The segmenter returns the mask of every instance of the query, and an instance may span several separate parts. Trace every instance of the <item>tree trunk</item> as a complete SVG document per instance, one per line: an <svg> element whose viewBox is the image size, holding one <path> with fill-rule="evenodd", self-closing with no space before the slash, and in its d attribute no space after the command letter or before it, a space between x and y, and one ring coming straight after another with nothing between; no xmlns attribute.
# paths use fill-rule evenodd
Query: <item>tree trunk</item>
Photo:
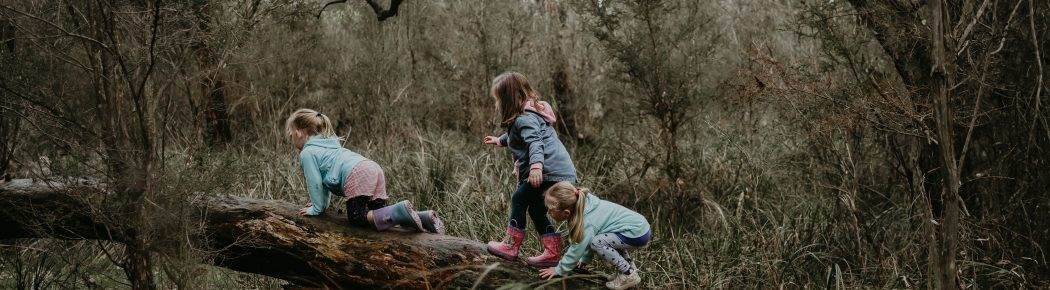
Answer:
<svg viewBox="0 0 1050 290"><path fill-rule="evenodd" d="M521 263L505 263L488 254L480 242L456 237L427 234L392 232L380 233L367 229L348 227L345 217L334 214L318 217L301 217L296 214L297 207L289 202L232 197L197 196L190 201L205 232L201 237L213 254L209 262L221 267L283 279L299 286L342 288L403 288L407 289L469 287L477 283L483 289L524 282L531 287L541 286L536 270L523 268ZM131 243L133 230L94 215L88 200L95 200L108 194L97 185L82 181L68 184L53 182L47 183L21 179L0 185L0 202L5 208L0 214L0 239L25 238L92 239ZM594 277L568 279L568 287L575 289L601 287ZM162 256L171 249L155 241L148 250ZM553 286L563 287L562 282Z"/></svg>
<svg viewBox="0 0 1050 290"><path fill-rule="evenodd" d="M133 289L157 289L154 281L152 257L150 255L151 253L146 249L147 245L144 240L144 237L137 236L132 238L130 242L126 244L126 250L123 268L127 277L131 279L130 283Z"/></svg>
<svg viewBox="0 0 1050 290"><path fill-rule="evenodd" d="M547 30L555 36L549 38L549 49L551 53L554 69L551 78L555 103L559 119L556 129L565 141L575 142L584 138L577 128L576 117L577 107L572 83L570 79L568 60L561 45L567 41L564 32L566 29L565 12L556 1L540 1L541 9L556 26Z"/></svg>
<svg viewBox="0 0 1050 290"><path fill-rule="evenodd" d="M939 249L932 253L933 269L934 275L931 280L935 289L943 289L959 288L955 260L959 221L959 196L960 178L956 161L954 145L954 125L953 114L949 105L949 86L947 78L947 62L945 52L945 20L943 0L930 0L930 34L932 42L931 57L933 64L931 72L932 87L936 116L937 139L940 151L942 176L941 197L944 209L939 225L935 225L935 245L939 245Z"/></svg>
<svg viewBox="0 0 1050 290"><path fill-rule="evenodd" d="M204 73L199 83L202 92L204 137L204 142L210 146L218 146L226 144L233 138L228 115L228 106L226 100L226 90L221 71L221 64L216 62L221 58L215 54L214 48L209 46L207 40L212 32L211 26L210 3L206 1L197 1L194 8L197 18L197 23L199 35L191 46L196 54L198 66Z"/></svg>
<svg viewBox="0 0 1050 290"><path fill-rule="evenodd" d="M10 165L12 160L14 160L13 156L14 148L18 139L17 136L21 124L21 120L14 112L2 112L4 113L0 120L0 148L0 180L5 181L11 181ZM0 92L0 96L7 97L5 92ZM0 109L0 111L5 111L8 109Z"/></svg>
<svg viewBox="0 0 1050 290"><path fill-rule="evenodd" d="M945 40L946 29L952 25L944 23L947 17L943 0L934 0L927 3L929 11L928 38L924 37L921 29L928 26L922 23L921 10L924 5L920 3L889 1L848 0L856 9L859 18L871 31L893 63L905 87L913 92L912 99L918 105L930 100L935 115L933 120L919 120L920 126L936 128L936 137L913 139L910 159L912 190L926 201L924 224L929 247L930 287L939 289L959 288L955 262L958 242L958 229L960 222L960 179L954 146L954 121L949 102L948 64Z"/></svg>
<svg viewBox="0 0 1050 290"><path fill-rule="evenodd" d="M13 159L12 154L17 140L16 136L22 120L14 112L10 112L5 108L0 108L3 113L0 117L0 150L0 180L7 181L11 179L9 174L10 164ZM9 67L16 65L19 61L16 56L16 44L14 34L14 28L7 19L0 19L0 46L0 50L7 50L0 59L0 64ZM0 91L0 97L2 97L5 103L15 98L5 91Z"/></svg>
<svg viewBox="0 0 1050 290"><path fill-rule="evenodd" d="M557 106L559 118L556 128L559 133L568 141L574 142L583 139L577 128L576 121L576 106L572 87L567 70L567 66L562 59L560 64L556 64L557 68L552 76L552 81L554 93L554 99Z"/></svg>
<svg viewBox="0 0 1050 290"><path fill-rule="evenodd" d="M0 19L0 39L2 46L0 49L5 49L9 52L5 55L14 55L17 46L16 40L13 36L15 33L15 28L8 19Z"/></svg>
<svg viewBox="0 0 1050 290"><path fill-rule="evenodd" d="M204 106L205 140L209 146L218 146L226 144L232 139L232 133L229 122L224 83L216 67L216 71L208 74L201 82L201 86L205 96ZM205 59L213 59L206 57L201 57Z"/></svg>

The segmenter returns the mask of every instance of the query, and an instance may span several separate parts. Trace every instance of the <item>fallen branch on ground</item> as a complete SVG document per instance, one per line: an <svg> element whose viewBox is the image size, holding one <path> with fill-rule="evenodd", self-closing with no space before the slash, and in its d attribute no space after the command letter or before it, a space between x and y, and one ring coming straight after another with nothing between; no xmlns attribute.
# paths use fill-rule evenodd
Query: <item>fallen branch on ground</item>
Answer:
<svg viewBox="0 0 1050 290"><path fill-rule="evenodd" d="M513 283L537 286L544 282L538 280L536 271L521 264L504 263L487 254L482 243L464 238L420 233L387 232L380 233L367 229L347 227L345 217L332 214L321 217L301 217L296 215L296 206L288 202L225 196L198 196L187 203L196 208L205 231L206 242L214 255L209 262L220 267L282 279L298 286L341 288L433 288L470 287L476 283L483 288L492 288ZM33 181L21 179L0 184L0 225L0 239L31 238L49 238L73 240L101 240L124 242L134 229L99 218L87 201L107 192L91 182L66 183ZM588 279L570 279L573 288L600 286L593 277ZM163 255L163 247L151 251Z"/></svg>

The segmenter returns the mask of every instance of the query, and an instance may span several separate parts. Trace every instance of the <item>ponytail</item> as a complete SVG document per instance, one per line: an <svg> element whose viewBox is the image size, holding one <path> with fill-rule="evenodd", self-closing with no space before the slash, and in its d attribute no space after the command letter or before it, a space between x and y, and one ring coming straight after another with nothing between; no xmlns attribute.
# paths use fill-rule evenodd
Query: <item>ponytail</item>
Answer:
<svg viewBox="0 0 1050 290"><path fill-rule="evenodd" d="M319 134L325 137L334 137L336 136L332 122L330 118L326 115L318 112L317 115L320 120Z"/></svg>
<svg viewBox="0 0 1050 290"><path fill-rule="evenodd" d="M574 193L576 196L575 208L572 217L569 221L569 239L574 243L582 243L584 227L584 216L586 203L588 192L584 189L576 189Z"/></svg>

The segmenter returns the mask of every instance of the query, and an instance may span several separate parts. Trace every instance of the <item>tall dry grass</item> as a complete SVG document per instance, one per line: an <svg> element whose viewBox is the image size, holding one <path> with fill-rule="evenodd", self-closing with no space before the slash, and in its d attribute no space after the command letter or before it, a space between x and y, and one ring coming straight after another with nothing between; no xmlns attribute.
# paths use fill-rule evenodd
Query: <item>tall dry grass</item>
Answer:
<svg viewBox="0 0 1050 290"><path fill-rule="evenodd" d="M383 24L353 8L330 10L318 21L306 5L275 6L250 29L244 29L235 4L220 9L220 48L229 52L223 72L230 80L229 97L235 140L227 146L210 149L198 144L202 134L192 113L174 116L165 140L163 184L172 192L200 192L307 203L307 197L295 152L280 127L286 115L298 107L313 107L333 117L345 146L379 163L385 169L391 198L411 200L420 207L440 210L450 234L482 241L501 238L506 222L509 196L515 187L508 152L481 144L484 134L498 134L486 89L491 75L507 70L523 71L548 98L552 95L550 73L558 64L568 66L580 107L576 114L587 140L568 143L583 185L605 198L645 214L655 229L653 244L633 254L642 272L644 288L920 288L926 286L926 246L916 198L901 193L901 182L882 175L854 201L861 217L856 224L836 185L849 177L839 169L845 138L838 136L815 142L807 121L785 117L797 108L759 100L732 102L737 92L714 85L743 65L744 48L768 38L786 58L821 58L820 46L793 40L793 36L753 24L753 20L779 27L797 12L788 4L763 1L720 1L716 24L732 35L721 40L709 77L700 86L718 96L699 107L679 140L683 179L664 181L650 158L655 127L635 107L639 98L624 81L620 67L598 44L573 12L560 25L555 14L543 14L527 1L420 1L405 5L401 15ZM126 286L122 272L106 255L119 255L120 246L90 242L24 241L0 249L0 288L18 288L35 283L58 288L118 288ZM959 260L964 283L994 288L1047 287L1046 277L1017 257L1003 255L979 243L967 243ZM277 288L284 282L202 265L181 274L157 275L162 286L175 287L187 279L198 288ZM29 160L50 155L55 175L89 174L97 159L73 160L83 156L56 156L55 147L27 147L18 158ZM1004 225L970 223L965 226L965 239L995 241L1006 235ZM858 166L873 174L885 174L887 167L868 158ZM566 50L564 63L555 63L548 53L554 45ZM530 236L524 246L526 256L540 251L535 236ZM182 84L196 82L193 72L173 76ZM180 268L200 257L160 263ZM522 281L521 287L542 286L541 281ZM613 273L608 267L596 262L598 273ZM343 210L338 199L329 210Z"/></svg>

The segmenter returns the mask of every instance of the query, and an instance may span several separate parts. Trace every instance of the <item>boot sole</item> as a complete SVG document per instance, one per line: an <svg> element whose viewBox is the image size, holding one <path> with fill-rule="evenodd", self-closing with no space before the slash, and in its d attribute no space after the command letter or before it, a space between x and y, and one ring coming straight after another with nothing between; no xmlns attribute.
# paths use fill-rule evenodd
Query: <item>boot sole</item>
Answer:
<svg viewBox="0 0 1050 290"><path fill-rule="evenodd" d="M487 246L486 245L486 250L491 254L495 256L503 259L509 261L513 261L517 260L518 256L510 256L497 251L494 251L491 247Z"/></svg>
<svg viewBox="0 0 1050 290"><path fill-rule="evenodd" d="M445 228L443 222L439 217L437 213L431 210L419 212L420 220L426 230L436 234L445 235ZM428 223L430 226L426 227ZM426 218L423 217L426 216Z"/></svg>
<svg viewBox="0 0 1050 290"><path fill-rule="evenodd" d="M432 232L439 234L445 234L445 222L441 221L441 218L438 218L438 212L431 210L429 211L430 221L430 226L434 227L434 231Z"/></svg>

